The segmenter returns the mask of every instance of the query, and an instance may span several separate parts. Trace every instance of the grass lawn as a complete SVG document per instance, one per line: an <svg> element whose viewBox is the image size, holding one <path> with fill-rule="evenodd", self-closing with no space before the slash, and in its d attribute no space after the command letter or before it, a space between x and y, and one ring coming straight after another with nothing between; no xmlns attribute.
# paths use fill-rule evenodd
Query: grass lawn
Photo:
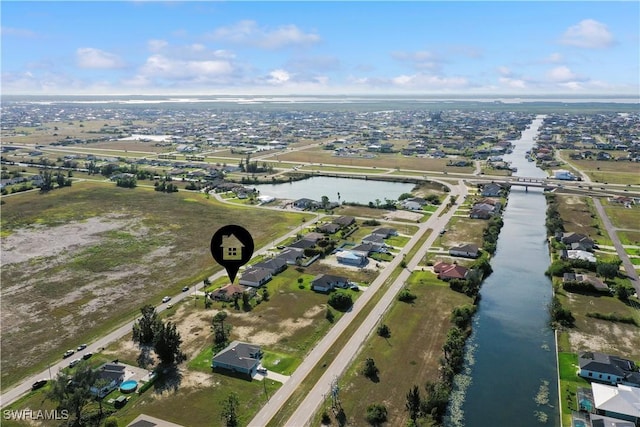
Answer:
<svg viewBox="0 0 640 427"><path fill-rule="evenodd" d="M633 245L640 246L640 231L618 231L617 234L623 245Z"/></svg>
<svg viewBox="0 0 640 427"><path fill-rule="evenodd" d="M301 214L230 206L199 194L182 192L165 194L145 188L125 189L99 183L83 182L45 194L36 192L22 194L5 199L1 221L4 239L17 238L15 245L26 248L29 241L20 236L29 235L39 243L29 255L8 264L10 252L3 243L3 266L1 274L3 324L2 347L14 350L2 353L2 385L9 386L29 374L45 369L48 362L57 361L64 350L103 335L119 324L135 315L143 303L156 304L166 294L178 293L183 286L190 286L219 270L209 254L210 236L222 225L236 223L250 230L257 247L267 244L288 231L290 226L300 224ZM57 251L38 253L48 248L47 239L69 241ZM103 231L96 231L90 221L110 225Z"/></svg>
<svg viewBox="0 0 640 427"><path fill-rule="evenodd" d="M584 172L595 182L603 182L621 184L640 184L640 178L637 172L637 163L626 161L604 161L588 160L570 160L570 164L576 168ZM629 153L619 153L618 155L627 154ZM613 151L611 155L616 155Z"/></svg>
<svg viewBox="0 0 640 427"><path fill-rule="evenodd" d="M567 426L571 426L571 411L577 411L576 390L580 387L589 388L589 382L576 374L579 367L578 362L578 353L558 352L559 369L561 402L561 409L562 425Z"/></svg>
<svg viewBox="0 0 640 427"><path fill-rule="evenodd" d="M405 395L413 385L418 385L423 390L424 383L438 379L439 360L442 355L442 348L447 332L451 326L450 315L453 308L460 305L470 303L471 299L462 294L451 291L446 285L442 286L431 272L413 273L409 282L411 291L418 297L413 304L396 301L381 321L390 328L391 338L385 339L373 333L365 343L361 351L343 377L339 381L341 387L340 396L348 421L349 425L365 425L366 407L372 403L384 403L388 411L388 425L397 426L405 425L408 418L404 409ZM359 373L364 361L368 357L372 357L380 370L379 382L374 382Z"/></svg>
<svg viewBox="0 0 640 427"><path fill-rule="evenodd" d="M596 211L590 198L583 197L572 195L564 195L558 194L556 200L558 201L559 211L564 223L565 232L574 232L584 234L590 237L599 244L606 245L612 245L612 242L607 233Z"/></svg>
<svg viewBox="0 0 640 427"><path fill-rule="evenodd" d="M614 204L603 204L606 212L614 227L619 228L640 231L640 207L635 204L633 208L628 208Z"/></svg>

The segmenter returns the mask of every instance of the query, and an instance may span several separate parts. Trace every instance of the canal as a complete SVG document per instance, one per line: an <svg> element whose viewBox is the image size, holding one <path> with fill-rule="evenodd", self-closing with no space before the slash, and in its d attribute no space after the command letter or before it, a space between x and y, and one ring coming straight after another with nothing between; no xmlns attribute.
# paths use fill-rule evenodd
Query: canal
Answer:
<svg viewBox="0 0 640 427"><path fill-rule="evenodd" d="M552 284L544 274L550 262L546 240L545 219L546 205L544 196L541 189L528 189L513 186L511 190L495 255L491 262L493 273L483 284L480 291L481 299L473 324L473 332L467 344L465 371L456 378L446 422L447 426L491 427L514 426L523 427L560 426L557 389L556 349L553 330L549 326L547 306L552 296ZM519 169L516 175L530 177L545 177L546 174L525 158L525 152L531 148L543 118L538 116L515 144L514 152L503 158Z"/></svg>

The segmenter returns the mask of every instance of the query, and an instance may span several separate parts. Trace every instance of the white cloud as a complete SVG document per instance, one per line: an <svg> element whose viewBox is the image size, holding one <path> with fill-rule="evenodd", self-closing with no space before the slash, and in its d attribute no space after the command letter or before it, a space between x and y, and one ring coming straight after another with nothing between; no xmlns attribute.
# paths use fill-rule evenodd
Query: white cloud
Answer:
<svg viewBox="0 0 640 427"><path fill-rule="evenodd" d="M2 26L0 29L0 35L4 37L7 36L13 36L21 38L34 38L38 36L34 31L27 29Z"/></svg>
<svg viewBox="0 0 640 427"><path fill-rule="evenodd" d="M548 63L558 63L562 62L564 58L563 58L562 54L558 53L553 53L543 59L543 62Z"/></svg>
<svg viewBox="0 0 640 427"><path fill-rule="evenodd" d="M429 51L418 51L412 52L396 51L391 53L391 56L398 61L410 64L414 68L420 70L436 70L441 67L442 59L435 54Z"/></svg>
<svg viewBox="0 0 640 427"><path fill-rule="evenodd" d="M291 79L291 75L285 70L281 69L277 69L270 72L267 81L271 84L281 85L287 82Z"/></svg>
<svg viewBox="0 0 640 427"><path fill-rule="evenodd" d="M320 37L316 34L312 33L305 33L296 26L292 24L284 25L274 29L259 27L255 21L247 20L243 20L233 25L216 29L210 36L215 40L247 45L268 49L277 49L289 46L302 46L314 44L320 41Z"/></svg>
<svg viewBox="0 0 640 427"><path fill-rule="evenodd" d="M76 55L77 63L80 68L93 69L115 69L124 67L124 61L119 57L117 55L94 48L77 48Z"/></svg>
<svg viewBox="0 0 640 427"><path fill-rule="evenodd" d="M136 77L137 79L144 77L148 79L160 78L164 79L181 80L207 80L214 79L229 75L233 72L234 68L232 64L225 60L184 60L174 59L161 55L153 55L147 59L146 63L141 67L140 72L141 76Z"/></svg>
<svg viewBox="0 0 640 427"><path fill-rule="evenodd" d="M528 86L526 81L522 79L513 78L505 77L500 77L499 80L500 83L510 89L526 89Z"/></svg>
<svg viewBox="0 0 640 427"><path fill-rule="evenodd" d="M508 77L512 75L512 70L505 66L499 66L497 70L498 70L499 74L505 77Z"/></svg>
<svg viewBox="0 0 640 427"><path fill-rule="evenodd" d="M438 90L445 89L449 90L462 89L469 86L469 82L466 78L460 77L444 77L419 73L411 75L400 75L391 79L392 84L399 87L410 88L423 89Z"/></svg>
<svg viewBox="0 0 640 427"><path fill-rule="evenodd" d="M164 40L156 39L152 39L147 42L148 47L151 52L158 52L168 46L168 42Z"/></svg>
<svg viewBox="0 0 640 427"><path fill-rule="evenodd" d="M612 46L614 43L614 38L606 25L592 19L586 19L573 26L569 27L560 39L560 43L583 48L606 48Z"/></svg>
<svg viewBox="0 0 640 427"><path fill-rule="evenodd" d="M560 66L552 69L547 72L547 76L551 81L556 82L567 82L577 80L578 76L567 67L565 66Z"/></svg>

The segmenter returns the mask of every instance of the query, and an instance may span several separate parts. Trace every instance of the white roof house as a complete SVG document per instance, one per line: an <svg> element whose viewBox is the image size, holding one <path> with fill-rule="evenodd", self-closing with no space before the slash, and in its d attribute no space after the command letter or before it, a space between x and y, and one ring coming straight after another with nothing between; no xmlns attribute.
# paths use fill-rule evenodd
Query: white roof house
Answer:
<svg viewBox="0 0 640 427"><path fill-rule="evenodd" d="M596 408L603 411L607 414L613 413L635 418L640 420L640 388L628 386L620 384L613 386L593 382L591 385Z"/></svg>

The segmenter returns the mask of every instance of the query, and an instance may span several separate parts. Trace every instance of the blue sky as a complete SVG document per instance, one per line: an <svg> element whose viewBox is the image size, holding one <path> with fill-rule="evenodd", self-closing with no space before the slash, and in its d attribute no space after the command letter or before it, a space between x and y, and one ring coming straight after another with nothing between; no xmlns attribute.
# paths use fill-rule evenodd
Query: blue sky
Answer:
<svg viewBox="0 0 640 427"><path fill-rule="evenodd" d="M527 95L570 94L581 95L639 95L640 65L640 1L571 2L460 2L456 1L328 2L281 1L246 2L52 1L5 1L1 2L2 94L183 94L187 95L226 94L324 94Z"/></svg>

